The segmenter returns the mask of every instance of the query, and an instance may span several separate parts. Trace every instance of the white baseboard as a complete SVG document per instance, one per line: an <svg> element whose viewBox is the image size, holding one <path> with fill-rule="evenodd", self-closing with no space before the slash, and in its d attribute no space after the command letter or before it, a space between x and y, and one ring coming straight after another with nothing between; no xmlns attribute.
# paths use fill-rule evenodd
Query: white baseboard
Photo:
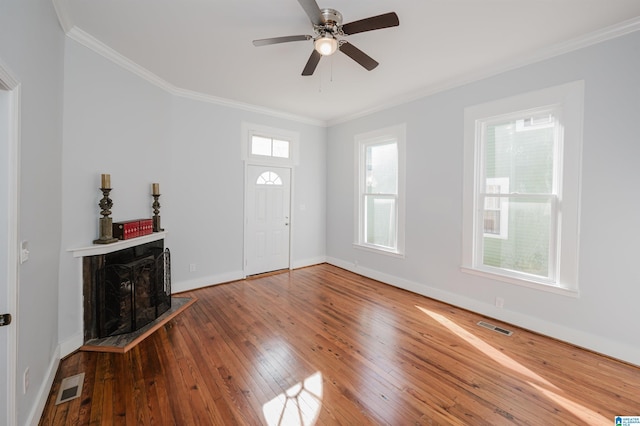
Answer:
<svg viewBox="0 0 640 426"><path fill-rule="evenodd" d="M325 263L327 262L326 256L321 256L319 257L311 258L294 261L292 263L291 268L293 269L297 269L315 265Z"/></svg>
<svg viewBox="0 0 640 426"><path fill-rule="evenodd" d="M245 277L243 271L233 271L226 273L212 276L202 277L197 279L172 283L172 293L178 293L197 289L213 285L244 279Z"/></svg>
<svg viewBox="0 0 640 426"><path fill-rule="evenodd" d="M59 343L60 358L63 358L74 352L80 348L84 343L84 338L83 333L78 333L67 339Z"/></svg>
<svg viewBox="0 0 640 426"><path fill-rule="evenodd" d="M50 392L55 378L60 361L60 346L58 346L53 354L43 382L38 390L38 393L34 404L25 423L27 425L38 426L43 413Z"/></svg>
<svg viewBox="0 0 640 426"><path fill-rule="evenodd" d="M357 266L350 262L328 256L326 262L333 265L366 277L400 288L480 314L575 345L625 362L640 366L640 348L623 342L613 341L606 338L563 326L513 311L498 308L492 305L488 304L453 293L434 288L426 284L418 283L368 268Z"/></svg>
<svg viewBox="0 0 640 426"><path fill-rule="evenodd" d="M245 279L244 271L232 271L227 273L212 276L202 277L197 279L172 283L172 293L179 293L194 290L205 287ZM327 262L325 256L318 257L300 260L293 262L291 268L294 269L302 268Z"/></svg>

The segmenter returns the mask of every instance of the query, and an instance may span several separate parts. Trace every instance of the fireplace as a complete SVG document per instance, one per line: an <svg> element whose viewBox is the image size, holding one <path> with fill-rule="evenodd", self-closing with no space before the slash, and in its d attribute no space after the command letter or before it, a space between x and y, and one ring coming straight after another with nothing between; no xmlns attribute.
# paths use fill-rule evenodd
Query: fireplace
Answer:
<svg viewBox="0 0 640 426"><path fill-rule="evenodd" d="M149 324L171 308L170 251L164 248L164 240L161 239L103 254L83 257L84 317L84 342L133 332Z"/></svg>

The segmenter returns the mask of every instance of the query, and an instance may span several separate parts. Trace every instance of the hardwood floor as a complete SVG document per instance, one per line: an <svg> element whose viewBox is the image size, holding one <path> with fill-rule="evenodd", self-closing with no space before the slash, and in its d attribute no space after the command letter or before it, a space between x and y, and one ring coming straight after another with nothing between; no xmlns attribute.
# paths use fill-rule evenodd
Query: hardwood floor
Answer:
<svg viewBox="0 0 640 426"><path fill-rule="evenodd" d="M77 352L62 360L40 424L249 425L409 424L476 425L528 424L539 425L578 424L613 425L615 415L640 415L640 369L557 341L349 273L328 264L182 293L199 301L126 354ZM55 407L55 401L62 378L85 371L85 381L81 397ZM480 319L514 331L511 337L476 326Z"/></svg>

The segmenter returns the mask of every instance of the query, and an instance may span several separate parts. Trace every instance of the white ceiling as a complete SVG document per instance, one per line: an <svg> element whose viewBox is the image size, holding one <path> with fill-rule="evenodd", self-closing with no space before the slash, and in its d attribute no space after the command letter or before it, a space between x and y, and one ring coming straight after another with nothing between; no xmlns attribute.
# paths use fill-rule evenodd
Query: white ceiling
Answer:
<svg viewBox="0 0 640 426"><path fill-rule="evenodd" d="M636 0L357 0L317 0L320 8L332 7L343 14L345 23L392 11L398 14L401 26L352 35L346 39L378 61L381 65L369 72L341 52L322 59L313 77L302 77L301 72L313 48L311 40L258 47L251 45L254 39L313 33L309 19L297 0L99 0L53 0L64 27L80 29L175 87L219 98L330 123L393 104L548 56L609 33L612 26L637 30L640 16L640 1Z"/></svg>

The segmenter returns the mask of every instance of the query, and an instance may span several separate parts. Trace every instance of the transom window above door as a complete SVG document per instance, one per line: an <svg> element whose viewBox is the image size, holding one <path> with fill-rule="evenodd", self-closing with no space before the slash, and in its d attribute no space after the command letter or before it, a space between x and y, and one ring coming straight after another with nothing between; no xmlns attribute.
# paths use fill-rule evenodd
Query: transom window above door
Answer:
<svg viewBox="0 0 640 426"><path fill-rule="evenodd" d="M257 135L253 135L251 139L251 155L281 158L290 158L290 141L261 136Z"/></svg>
<svg viewBox="0 0 640 426"><path fill-rule="evenodd" d="M299 150L298 146L300 137L299 133L288 130L269 127L256 124L246 123L242 123L242 160L246 161L251 164L258 164L278 166L294 166L298 164L299 160Z"/></svg>

